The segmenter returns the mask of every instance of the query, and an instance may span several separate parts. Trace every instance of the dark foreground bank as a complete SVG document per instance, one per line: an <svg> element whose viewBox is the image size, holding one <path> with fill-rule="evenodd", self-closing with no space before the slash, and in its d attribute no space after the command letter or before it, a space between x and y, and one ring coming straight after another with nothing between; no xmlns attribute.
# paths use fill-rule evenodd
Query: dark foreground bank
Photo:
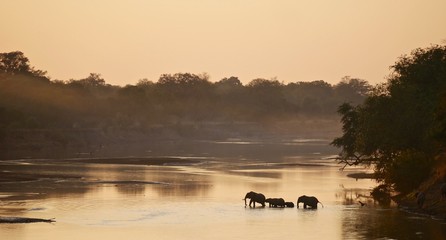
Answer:
<svg viewBox="0 0 446 240"><path fill-rule="evenodd" d="M446 198L441 197L441 191L440 189L443 183L441 182L436 182L432 184L427 186L420 191L414 191L406 195L399 195L393 198L398 204L401 210L416 214L428 216L438 220L446 221ZM423 194L423 197L421 197L417 194Z"/></svg>

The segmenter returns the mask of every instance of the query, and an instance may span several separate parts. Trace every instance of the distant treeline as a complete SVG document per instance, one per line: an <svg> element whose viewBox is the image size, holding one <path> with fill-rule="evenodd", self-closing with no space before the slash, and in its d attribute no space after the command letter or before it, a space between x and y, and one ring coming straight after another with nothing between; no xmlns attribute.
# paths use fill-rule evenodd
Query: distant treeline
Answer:
<svg viewBox="0 0 446 240"><path fill-rule="evenodd" d="M335 86L321 80L308 82L296 82L285 84L275 79L255 79L244 86L237 77L228 77L214 83L209 81L209 76L205 74L177 73L161 75L156 83L143 78L136 85L114 86L109 84L98 74L92 73L84 79L52 80L47 77L45 71L33 69L22 52L0 53L0 129L41 129L62 128L66 129L109 128L142 128L160 124L174 124L188 122L263 122L301 118L335 118L338 106L346 102L355 105L362 103L372 87L364 80L346 77Z"/></svg>

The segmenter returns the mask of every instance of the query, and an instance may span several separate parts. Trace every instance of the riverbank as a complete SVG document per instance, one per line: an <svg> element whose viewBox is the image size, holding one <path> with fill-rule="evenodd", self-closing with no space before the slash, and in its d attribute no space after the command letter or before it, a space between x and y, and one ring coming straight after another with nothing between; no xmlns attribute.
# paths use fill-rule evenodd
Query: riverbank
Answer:
<svg viewBox="0 0 446 240"><path fill-rule="evenodd" d="M114 129L110 128L98 128L82 129L78 128L62 129L0 129L0 159L23 159L50 158L55 159L78 158L108 158L130 156L146 156L156 154L172 155L172 148L181 143L194 142L194 146L205 141L225 141L239 139L246 141L254 141L265 140L278 141L298 139L332 139L340 134L340 127L338 118L330 119L302 119L268 123L246 122L184 122L175 124L153 125L147 127ZM184 152L190 150L185 148Z"/></svg>
<svg viewBox="0 0 446 240"><path fill-rule="evenodd" d="M442 198L441 193L441 187L445 182L445 177L442 173L441 168L438 168L437 172L429 179L424 182L418 189L411 192L407 194L399 194L390 198L396 203L397 203L400 210L419 215L428 216L434 219L438 220L442 220L446 221L446 198ZM358 179L374 179L374 173L352 173L347 175L348 177ZM417 202L417 193L424 193L425 198L421 207Z"/></svg>
<svg viewBox="0 0 446 240"><path fill-rule="evenodd" d="M405 195L399 195L394 197L394 201L398 203L399 206L402 210L418 214L431 216L432 218L446 221L446 198L442 197L441 192L441 186L446 183L446 158L443 156L439 156L436 160L438 161L437 166L431 177L425 181L416 189L410 193ZM424 194L424 200L421 205L417 204L417 196L418 192Z"/></svg>
<svg viewBox="0 0 446 240"><path fill-rule="evenodd" d="M425 196L425 199L422 205L417 205L417 199L416 194L419 192L417 191L412 192L406 195L399 195L394 197L393 200L398 203L398 205L401 210L420 215L430 216L431 218L439 220L446 221L446 199L442 199L440 191L440 187L444 183L438 182L428 187L429 188L421 192L423 192Z"/></svg>

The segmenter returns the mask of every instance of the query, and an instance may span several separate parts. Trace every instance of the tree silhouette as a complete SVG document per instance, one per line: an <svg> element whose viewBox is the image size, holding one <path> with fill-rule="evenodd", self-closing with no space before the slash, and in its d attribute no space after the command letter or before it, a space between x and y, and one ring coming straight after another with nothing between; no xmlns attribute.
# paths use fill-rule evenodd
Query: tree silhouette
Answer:
<svg viewBox="0 0 446 240"><path fill-rule="evenodd" d="M342 118L344 136L334 139L332 144L342 149L338 159L346 165L367 164L373 163L378 179L390 185L394 186L396 190L403 192L409 191L415 187L428 176L433 166L435 156L443 152L445 140L439 136L444 136L444 97L446 93L446 46L435 46L425 49L417 49L409 55L401 57L392 68L393 72L387 85L377 86L363 104L356 106L345 104L338 108Z"/></svg>
<svg viewBox="0 0 446 240"><path fill-rule="evenodd" d="M18 51L13 51L15 52L1 53L0 54L0 72L6 73L9 74L28 74L36 76L42 77L47 73L45 72L40 70L36 70L32 67L30 66L29 61L29 60L22 52Z"/></svg>

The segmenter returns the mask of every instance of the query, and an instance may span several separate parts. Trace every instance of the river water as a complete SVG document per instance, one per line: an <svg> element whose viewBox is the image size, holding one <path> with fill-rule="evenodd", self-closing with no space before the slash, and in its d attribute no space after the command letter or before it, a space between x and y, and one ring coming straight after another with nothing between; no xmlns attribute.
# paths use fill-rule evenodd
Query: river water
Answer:
<svg viewBox="0 0 446 240"><path fill-rule="evenodd" d="M369 193L376 184L373 180L349 178L346 174L369 171L361 168L351 168L340 172L339 167L331 158L338 150L328 146L329 141L322 139L295 139L288 141L244 141L231 139L223 142L184 143L164 152L151 149L147 152L152 155L167 154L199 161L188 164L173 164L162 166L80 163L74 159L69 161L47 160L21 160L0 162L0 174L10 174L27 175L37 173L41 176L38 180L23 179L19 182L0 182L0 217L14 216L40 218L55 218L55 223L13 224L0 224L0 239L166 239L365 239L446 239L446 223L397 210L396 206L380 206L369 197ZM245 207L243 197L250 190L263 193L267 197L281 197L295 203L300 195L314 195L324 204L316 210L293 208ZM357 201L365 202L366 206L361 206Z"/></svg>

